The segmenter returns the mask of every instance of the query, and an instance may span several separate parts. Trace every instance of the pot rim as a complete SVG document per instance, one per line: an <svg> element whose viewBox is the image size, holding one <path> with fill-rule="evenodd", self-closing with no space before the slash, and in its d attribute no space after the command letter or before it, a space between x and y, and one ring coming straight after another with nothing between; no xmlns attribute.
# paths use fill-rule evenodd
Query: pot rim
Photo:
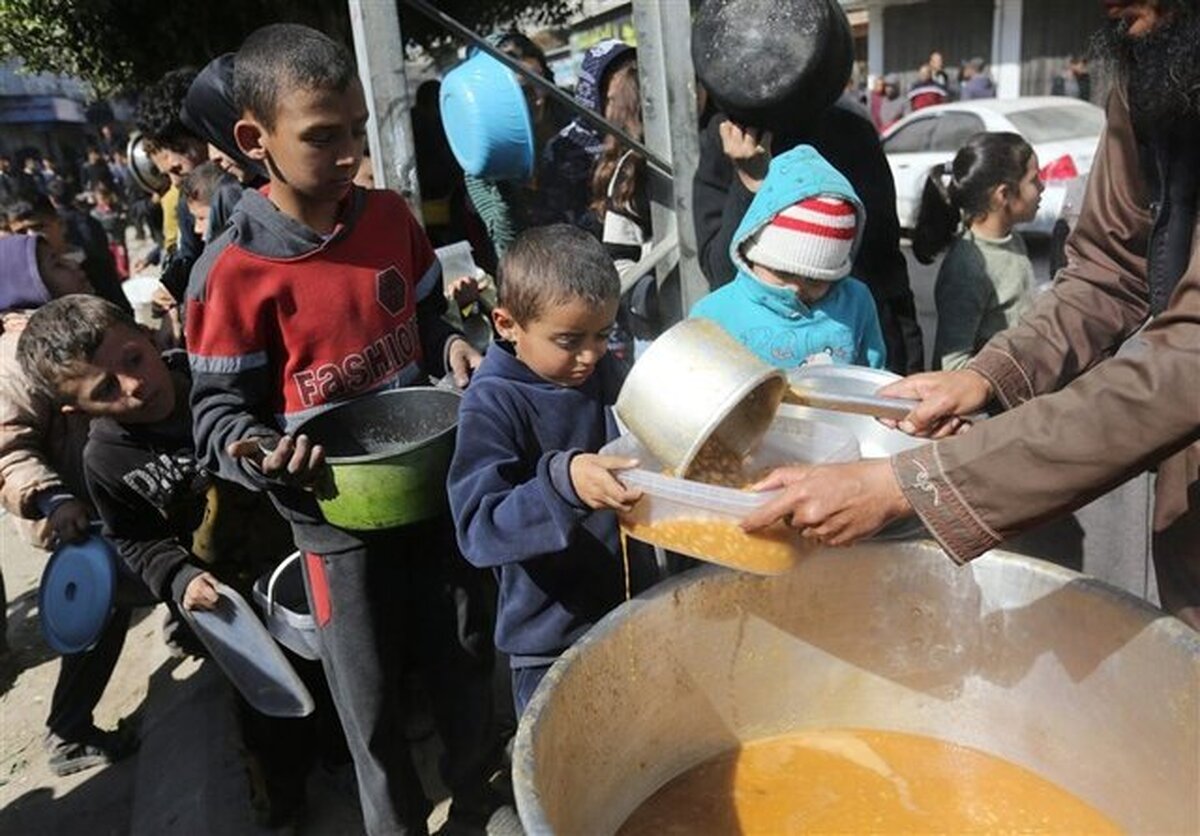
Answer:
<svg viewBox="0 0 1200 836"><path fill-rule="evenodd" d="M419 441L409 442L384 451L346 456L325 456L325 463L331 466L379 463L409 453L443 439L446 435L457 431L457 418L452 424L442 430ZM461 404L462 395L460 391L441 386L411 386L402 388L378 390L338 404L308 419L293 431L292 436L304 434L307 427L319 420L338 411L358 404L365 398L386 396L402 392L433 392L455 396Z"/></svg>

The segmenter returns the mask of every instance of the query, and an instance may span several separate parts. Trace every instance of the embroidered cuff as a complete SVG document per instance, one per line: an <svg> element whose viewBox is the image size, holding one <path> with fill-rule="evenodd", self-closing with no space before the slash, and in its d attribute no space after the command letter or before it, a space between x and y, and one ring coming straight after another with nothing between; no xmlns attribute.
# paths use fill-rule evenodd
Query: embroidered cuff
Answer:
<svg viewBox="0 0 1200 836"><path fill-rule="evenodd" d="M965 367L983 375L994 387L997 398L1006 409L1011 409L1034 397L1035 393L1031 380L1016 360L1009 354L1001 349L985 346Z"/></svg>
<svg viewBox="0 0 1200 836"><path fill-rule="evenodd" d="M902 490L916 512L949 556L958 564L965 563L997 545L1001 539L981 521L946 477L938 457L936 444L928 444L896 454L891 460L893 471Z"/></svg>

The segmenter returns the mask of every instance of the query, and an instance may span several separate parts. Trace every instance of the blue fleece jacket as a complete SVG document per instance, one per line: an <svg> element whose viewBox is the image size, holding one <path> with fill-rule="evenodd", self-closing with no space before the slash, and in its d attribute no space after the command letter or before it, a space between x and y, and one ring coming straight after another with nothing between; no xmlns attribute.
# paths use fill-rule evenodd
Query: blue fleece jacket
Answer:
<svg viewBox="0 0 1200 836"><path fill-rule="evenodd" d="M733 281L698 301L689 315L713 319L767 363L786 369L820 361L883 368L887 357L875 304L866 284L850 276L837 280L821 300L810 306L799 300L792 289L767 285L755 277L741 250L744 244L779 212L802 199L820 196L838 197L855 205L859 217L854 250L859 246L865 223L865 209L849 182L812 147L802 144L773 159L767 175L733 237L729 253L739 272Z"/></svg>
<svg viewBox="0 0 1200 836"><path fill-rule="evenodd" d="M569 462L578 452L595 452L617 433L611 409L622 381L622 372L610 356L603 357L592 377L579 387L564 387L541 378L515 357L509 344L499 342L490 349L465 394L459 413L458 440L448 479L448 491L460 549L476 567L499 567L500 593L495 645L510 656L514 667L544 664L567 648L597 620L624 600L624 578L615 513L590 510L581 502L570 483ZM631 588L636 593L654 582L653 560L630 549Z"/></svg>

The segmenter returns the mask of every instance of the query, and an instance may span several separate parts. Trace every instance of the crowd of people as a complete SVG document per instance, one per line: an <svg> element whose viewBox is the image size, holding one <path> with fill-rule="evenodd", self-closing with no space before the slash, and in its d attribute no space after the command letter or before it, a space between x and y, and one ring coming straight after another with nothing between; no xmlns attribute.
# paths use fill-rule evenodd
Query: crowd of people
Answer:
<svg viewBox="0 0 1200 836"><path fill-rule="evenodd" d="M955 72L947 71L942 52L932 51L926 62L918 67L915 78L906 87L900 74L889 73L876 76L869 90L856 80L848 87L847 96L868 109L872 122L881 134L903 117L928 107L949 102L996 98L997 90L986 60L978 56L962 61ZM1092 89L1087 55L1073 54L1067 57L1064 68L1052 77L1048 92L1052 95L1073 97L1086 101L1091 101Z"/></svg>
<svg viewBox="0 0 1200 836"><path fill-rule="evenodd" d="M365 185L366 100L348 49L306 26L272 24L202 68L173 70L143 92L136 122L150 157L172 186L151 204L163 212L160 311L175 324L153 335L132 319L114 253L92 240L124 239L118 155L91 154L79 175L91 202L83 209L59 175L5 174L7 233L0 241L0 497L32 543L46 549L83 538L96 520L146 597L167 603L170 641L200 654L179 613L214 606L220 581L240 589L296 549L321 646L319 667L293 660L324 706L306 720L266 718L243 701L240 713L248 757L258 762L261 819L272 826L293 822L303 809L307 771L318 757L352 762L367 833L424 833L430 808L403 731L413 709L403 683L419 678L446 751L440 775L453 796L446 833L480 832L504 795L504 741L553 661L621 600L660 581L664 569L635 544L624 570L616 517L641 498L620 481L632 461L598 455L617 431L610 407L641 347L673 322L672 286L631 269L650 246L647 161L526 84L538 164L526 181L490 180L461 171L440 129L436 81L419 89L413 114L424 228L398 193ZM701 106L701 152L693 196L699 256L712 292L687 313L713 319L770 365L854 364L918 374L926 363L895 212L895 194L877 134L889 99L886 78L868 117L844 97L787 124L734 122L713 99ZM1117 335L1128 336L1150 303L1119 304L1099 231L1114 211L1123 230L1144 222L1133 208L1092 207L1065 283L1035 301L1031 265L1015 226L1033 216L1042 189L1034 150L1016 134L979 134L929 176L912 249L924 261L946 252L938 274L934 370L898 385L924 402L903 426L914 433L949 437L990 400L1012 408L1096 365L1157 363L1155 351L1101 363ZM978 514L978 492L961 487L966 475L986 481L990 451L1016 431L1050 446L1054 420L1034 431L1024 409L1007 422L902 457L892 478L889 462L776 472L759 486L787 488L749 527L785 520L820 542L843 543L874 532L889 518L917 512L956 559L967 559L1047 510L1030 499L1011 513L993 503ZM326 522L315 498L325 478L325 449L298 429L312 416L353 397L442 379L464 390L444 515L382 532L352 531ZM123 644L129 609L121 605L93 649L64 658L46 726L49 762L60 775L122 758L136 747L135 732L98 730L91 716ZM636 48L608 40L587 50L574 97L636 138L643 136ZM955 88L935 52L903 107L995 94L982 62L966 62ZM1046 505L1066 509L1146 459L1132 451L1065 482ZM1118 97L1098 165L1099 176L1136 176L1125 101ZM1132 374L1097 373L1047 400L1061 416ZM1143 422L1157 449L1177 449L1196 436L1194 413ZM491 42L532 72L554 80L544 54L527 36L507 31ZM1172 355L1142 381L1148 403L1164 388L1180 392L1191 363ZM470 241L480 273L444 277L433 245ZM497 648L509 663L514 716L493 703L491 681ZM1157 305L1194 325L1194 294L1160 288ZM1196 584L1182 583L1163 595L1175 612L1197 607ZM1168 320L1142 339L1176 351ZM467 339L463 322L473 315L487 323L483 339ZM1105 312L1108 339L1083 320L1097 305ZM1196 285L1177 257L1171 287ZM1038 335L1063 332L1050 359ZM1036 381L1020 362L1032 350Z"/></svg>

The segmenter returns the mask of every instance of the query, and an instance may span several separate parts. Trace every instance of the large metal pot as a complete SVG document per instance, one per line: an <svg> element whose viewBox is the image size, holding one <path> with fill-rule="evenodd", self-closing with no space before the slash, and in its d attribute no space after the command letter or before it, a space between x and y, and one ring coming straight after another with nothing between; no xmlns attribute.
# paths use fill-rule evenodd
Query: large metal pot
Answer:
<svg viewBox="0 0 1200 836"><path fill-rule="evenodd" d="M914 733L957 742L1028 768L1092 805L1130 833L1194 833L1200 830L1200 734L1200 635L1141 601L1079 574L1034 559L997 551L959 568L931 543L866 545L817 553L788 574L767 579L710 568L674 579L612 612L557 661L535 694L521 722L514 751L514 786L521 819L528 833L613 833L641 802L674 776L744 741L808 729L862 728Z"/></svg>
<svg viewBox="0 0 1200 836"><path fill-rule="evenodd" d="M745 455L766 432L788 387L783 372L764 363L713 320L690 318L674 325L655 340L630 371L616 401L615 410L623 424L673 472L683 474L707 440L714 435L732 452Z"/></svg>
<svg viewBox="0 0 1200 836"><path fill-rule="evenodd" d="M427 519L442 513L447 504L445 481L454 447L457 413L462 396L455 390L431 387L415 387L377 393L342 404L318 415L301 425L294 434L304 434L324 446L331 478L317 490L318 503L327 522L351 530L389 529Z"/></svg>

